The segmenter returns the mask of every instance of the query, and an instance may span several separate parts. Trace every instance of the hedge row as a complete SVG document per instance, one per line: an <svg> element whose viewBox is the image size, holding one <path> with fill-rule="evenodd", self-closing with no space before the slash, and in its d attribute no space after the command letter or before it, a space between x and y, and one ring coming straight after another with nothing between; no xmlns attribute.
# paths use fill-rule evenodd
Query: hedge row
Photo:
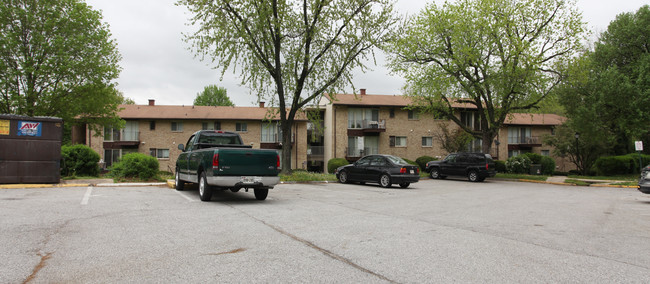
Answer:
<svg viewBox="0 0 650 284"><path fill-rule="evenodd" d="M640 167L645 166L650 162L650 155L642 155L639 158L639 154L633 154L629 154L620 156L613 156L601 157L597 159L592 169L597 175L604 176L622 175L633 174L639 173Z"/></svg>

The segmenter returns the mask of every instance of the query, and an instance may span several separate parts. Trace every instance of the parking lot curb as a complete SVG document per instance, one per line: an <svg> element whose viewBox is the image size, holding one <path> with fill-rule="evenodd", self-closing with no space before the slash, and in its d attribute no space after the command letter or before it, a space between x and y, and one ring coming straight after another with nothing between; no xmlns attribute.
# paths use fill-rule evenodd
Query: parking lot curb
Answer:
<svg viewBox="0 0 650 284"><path fill-rule="evenodd" d="M0 189L14 189L33 188L52 188L73 187L86 187L90 185L91 184L2 184L4 185L0 185Z"/></svg>

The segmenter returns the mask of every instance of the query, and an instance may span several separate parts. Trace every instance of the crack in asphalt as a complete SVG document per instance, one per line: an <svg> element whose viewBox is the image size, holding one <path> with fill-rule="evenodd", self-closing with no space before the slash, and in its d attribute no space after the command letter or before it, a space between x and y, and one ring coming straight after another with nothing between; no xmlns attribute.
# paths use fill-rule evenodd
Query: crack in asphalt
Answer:
<svg viewBox="0 0 650 284"><path fill-rule="evenodd" d="M524 241L516 238L504 235L497 231L466 226L459 226L437 222L433 222L419 218L410 218L409 216L397 215L392 215L374 211L361 209L345 205L339 202L327 202L298 196L298 198L314 202L337 206L366 213L375 214L387 217L396 218L401 218L406 220L420 222L432 225L458 230L467 231L475 233L503 239L525 244L531 245L547 249L566 253L580 256L584 256L596 258L614 262L639 268L650 269L649 267L621 260L584 252L567 250L537 243Z"/></svg>
<svg viewBox="0 0 650 284"><path fill-rule="evenodd" d="M240 212L274 230L281 234L286 236L307 246L318 251L327 256L335 260L339 261L356 269L367 274L372 275L382 280L392 283L397 283L399 282L390 279L376 272L372 271L357 264L353 262L353 261L335 253L319 246L305 239L301 238L286 231L278 227L268 223L260 219L253 216L242 210L231 205L227 205L230 207Z"/></svg>

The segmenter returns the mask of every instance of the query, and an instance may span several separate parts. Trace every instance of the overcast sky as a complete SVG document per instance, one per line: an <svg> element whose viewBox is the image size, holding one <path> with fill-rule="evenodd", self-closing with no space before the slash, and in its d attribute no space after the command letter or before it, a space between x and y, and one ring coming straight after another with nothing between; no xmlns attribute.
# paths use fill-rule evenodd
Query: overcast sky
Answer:
<svg viewBox="0 0 650 284"><path fill-rule="evenodd" d="M225 75L223 81L219 81L220 74L209 61L201 61L188 50L189 44L183 41L182 33L191 31L187 20L190 16L184 7L174 6L175 0L85 0L94 9L101 10L105 21L109 24L111 33L118 43L118 47L123 59L120 64L123 69L118 80L119 90L123 92L124 96L132 99L138 104L147 104L148 99L155 99L158 105L191 105L198 92L202 91L205 86L215 84L226 88L231 99L236 106L250 106L257 105L257 97L251 94L247 88L239 85L240 80L231 73ZM647 0L578 0L578 5L589 28L597 34L605 30L610 22L619 14L625 12L636 12L642 5L647 4ZM389 95L400 94L405 79L391 74L383 65L382 58L378 58L378 66L371 66L372 70L355 75L354 81L356 88L366 88L369 94L384 94ZM430 0L398 0L397 8L400 13L412 15L421 10ZM439 4L444 3L443 0L434 0Z"/></svg>

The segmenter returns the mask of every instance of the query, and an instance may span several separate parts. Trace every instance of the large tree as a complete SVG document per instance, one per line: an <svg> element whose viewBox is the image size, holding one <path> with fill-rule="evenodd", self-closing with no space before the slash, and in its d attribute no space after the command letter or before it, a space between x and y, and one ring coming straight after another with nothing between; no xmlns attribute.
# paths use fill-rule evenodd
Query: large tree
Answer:
<svg viewBox="0 0 650 284"><path fill-rule="evenodd" d="M214 85L207 85L202 92L198 93L195 99L193 104L197 106L235 106L227 95L227 91L225 88Z"/></svg>
<svg viewBox="0 0 650 284"><path fill-rule="evenodd" d="M55 116L63 118L66 123L73 122L75 118L81 118L83 122L110 125L121 125L117 115L118 105L124 100L112 81L118 77L120 70L118 63L121 58L115 43L111 38L107 24L101 22L101 13L93 10L82 1L78 0L4 0L0 6L0 113L5 113L35 116Z"/></svg>
<svg viewBox="0 0 650 284"><path fill-rule="evenodd" d="M240 71L242 83L248 86L254 94L276 106L282 130L282 157L283 171L290 170L291 161L292 129L296 115L304 110L307 105L320 97L326 92L335 93L352 81L351 70L357 68L365 69L364 60L373 54L373 50L388 39L398 19L393 11L393 0L275 0L271 1L255 0L180 0L179 4L187 6L193 15L191 23L198 26L198 30L188 37L198 55L207 56L217 63L223 73L231 67Z"/></svg>
<svg viewBox="0 0 650 284"><path fill-rule="evenodd" d="M566 110L567 121L566 125L568 134L552 137L546 141L555 147L556 155L569 157L581 172L587 173L597 158L602 155L625 154L634 151L634 140L643 140L645 145L644 149L648 152L650 141L650 129L648 125L650 98L650 5L642 6L636 13L624 13L617 16L600 36L592 50L587 50L579 57L566 63L566 78L556 89L556 95ZM571 133L579 133L579 139L575 139Z"/></svg>
<svg viewBox="0 0 650 284"><path fill-rule="evenodd" d="M482 139L482 151L490 152L493 140L509 114L526 110L537 106L562 79L555 63L573 55L580 46L585 25L575 7L575 1L559 0L459 0L452 4L448 2L439 7L432 2L419 14L406 23L401 39L392 43L389 48L393 70L404 75L407 79L406 92L412 99L414 106L433 112L445 115L473 136ZM476 109L481 128L466 126L455 114L458 106Z"/></svg>

